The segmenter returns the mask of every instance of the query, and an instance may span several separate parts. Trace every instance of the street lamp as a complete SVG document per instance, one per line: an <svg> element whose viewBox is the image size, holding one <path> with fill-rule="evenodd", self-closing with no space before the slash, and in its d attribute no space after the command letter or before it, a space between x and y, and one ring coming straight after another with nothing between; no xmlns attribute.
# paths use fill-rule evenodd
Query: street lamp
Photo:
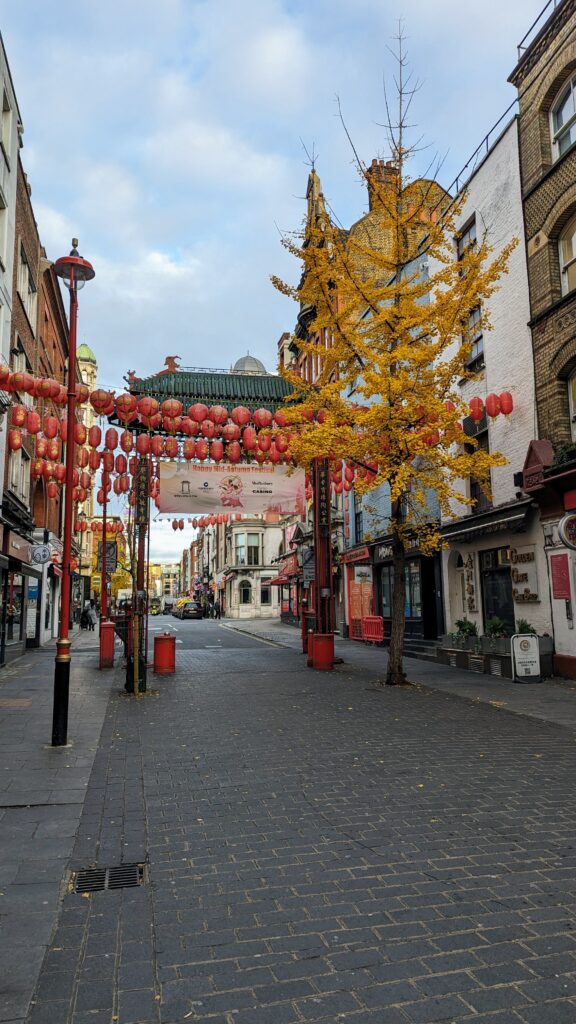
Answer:
<svg viewBox="0 0 576 1024"><path fill-rule="evenodd" d="M67 743L70 664L71 659L69 633L71 582L70 570L72 538L73 480L75 448L74 435L76 400L76 349L78 292L86 282L94 278L95 272L91 264L80 256L77 250L78 240L72 239L73 248L69 256L58 259L54 264L55 273L63 280L70 293L70 310L67 383L68 387L67 414L66 464L64 507L64 524L60 621L59 635L56 646L52 735L52 746L61 746Z"/></svg>

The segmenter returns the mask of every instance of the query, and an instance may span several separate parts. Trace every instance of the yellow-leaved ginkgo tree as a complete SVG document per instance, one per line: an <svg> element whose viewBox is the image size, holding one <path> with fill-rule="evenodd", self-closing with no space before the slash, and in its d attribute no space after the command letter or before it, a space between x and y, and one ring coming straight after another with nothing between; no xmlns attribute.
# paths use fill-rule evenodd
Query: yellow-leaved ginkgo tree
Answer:
<svg viewBox="0 0 576 1024"><path fill-rule="evenodd" d="M465 196L449 196L433 179L407 177L404 138L406 99L400 75L398 122L389 128L392 156L378 175L358 162L359 169L368 186L372 215L366 231L345 232L333 221L320 194L314 196L315 169L309 179L309 212L304 231L282 241L303 266L300 282L295 288L274 277L274 286L298 302L300 309L297 348L314 357L314 376L284 370L293 387L286 414L294 425L289 445L297 465L310 466L314 459L346 460L360 469L354 489L362 494L386 483L391 498L388 531L393 560L392 620L386 684L398 684L405 680L403 665L405 572L406 552L416 542L423 554L431 554L441 546L440 521L431 514L429 496L433 491L441 514L452 515L454 502L474 506L464 484L471 476L489 493L491 467L506 463L500 453L483 451L462 432L462 419L471 413L461 397L459 385L471 375L467 367L473 345L465 331L473 313L477 329L490 329L488 301L505 271L515 240L495 254L484 236L457 253L457 224ZM310 409L322 413L310 421ZM405 64L400 48L400 70Z"/></svg>

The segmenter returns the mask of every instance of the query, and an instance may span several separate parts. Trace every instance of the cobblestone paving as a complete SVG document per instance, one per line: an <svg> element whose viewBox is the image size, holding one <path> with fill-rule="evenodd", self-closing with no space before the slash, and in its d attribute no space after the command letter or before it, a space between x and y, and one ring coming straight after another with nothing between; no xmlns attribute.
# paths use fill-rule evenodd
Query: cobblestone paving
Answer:
<svg viewBox="0 0 576 1024"><path fill-rule="evenodd" d="M362 669L322 675L305 670L300 654L254 642L254 649L180 653L178 675L151 684L161 692L138 700L119 695L111 700L74 850L73 867L148 859L150 884L135 889L64 898L58 927L44 965L28 1024L178 1024L192 1020L219 1024L469 1024L573 1024L576 1020L576 744L573 731L445 694L414 688L376 690Z"/></svg>

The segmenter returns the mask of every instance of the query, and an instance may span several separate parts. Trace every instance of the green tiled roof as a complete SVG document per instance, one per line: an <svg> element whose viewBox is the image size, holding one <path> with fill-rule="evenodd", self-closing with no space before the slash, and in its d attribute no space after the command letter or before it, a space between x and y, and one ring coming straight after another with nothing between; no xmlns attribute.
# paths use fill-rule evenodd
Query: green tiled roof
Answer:
<svg viewBox="0 0 576 1024"><path fill-rule="evenodd" d="M283 404L283 400L292 393L292 386L279 376L265 374L259 375L251 374L197 372L180 371L161 374L142 379L133 380L130 385L130 392L139 396L148 395L162 401L170 397L178 398L185 406L200 402L208 405L221 404L225 406L245 405L252 410L263 406L272 410Z"/></svg>

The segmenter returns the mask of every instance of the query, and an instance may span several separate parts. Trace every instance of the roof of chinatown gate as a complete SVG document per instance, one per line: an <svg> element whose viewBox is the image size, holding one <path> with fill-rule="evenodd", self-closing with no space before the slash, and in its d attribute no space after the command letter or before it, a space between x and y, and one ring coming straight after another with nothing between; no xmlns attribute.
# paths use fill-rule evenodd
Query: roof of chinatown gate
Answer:
<svg viewBox="0 0 576 1024"><path fill-rule="evenodd" d="M194 370L188 371L180 370L175 372L161 373L142 379L134 379L129 382L130 393L140 396L149 395L161 401L172 397L182 401L184 405L191 405L198 402L209 405L220 404L227 406L234 405L245 405L252 411L260 407L265 407L273 411L283 404L285 398L293 392L292 386L281 377L270 374L244 374L235 372Z"/></svg>

